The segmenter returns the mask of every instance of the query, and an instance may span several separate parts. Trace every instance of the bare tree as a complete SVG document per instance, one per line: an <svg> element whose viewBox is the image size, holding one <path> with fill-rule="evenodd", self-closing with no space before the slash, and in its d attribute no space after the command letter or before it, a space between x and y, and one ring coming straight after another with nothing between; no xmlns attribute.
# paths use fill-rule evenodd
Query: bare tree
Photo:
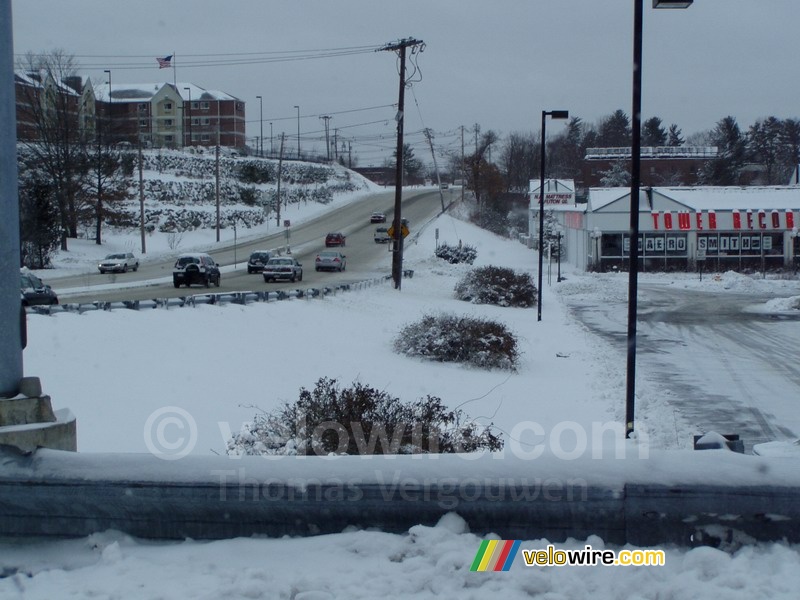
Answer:
<svg viewBox="0 0 800 600"><path fill-rule="evenodd" d="M76 77L76 64L73 57L59 50L43 54L28 53L18 64L17 86L21 93L22 106L19 110L22 123L22 138L28 149L36 158L38 166L50 177L62 231L61 250L67 250L67 237L77 237L78 223L78 199L85 175L86 139L91 135L92 122L84 120L81 109L80 78Z"/></svg>

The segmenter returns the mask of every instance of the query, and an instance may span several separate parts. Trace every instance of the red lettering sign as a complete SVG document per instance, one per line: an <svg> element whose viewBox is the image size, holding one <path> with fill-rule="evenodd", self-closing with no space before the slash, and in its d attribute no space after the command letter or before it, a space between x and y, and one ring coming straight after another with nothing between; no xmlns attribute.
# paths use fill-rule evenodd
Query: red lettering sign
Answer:
<svg viewBox="0 0 800 600"><path fill-rule="evenodd" d="M754 229L753 216L752 211L748 210L747 213L747 225L748 229Z"/></svg>
<svg viewBox="0 0 800 600"><path fill-rule="evenodd" d="M758 214L758 226L761 230L766 228L766 215L765 213L762 209Z"/></svg>
<svg viewBox="0 0 800 600"><path fill-rule="evenodd" d="M794 226L794 216L792 211L787 211L786 214L786 225L787 229L792 229Z"/></svg>
<svg viewBox="0 0 800 600"><path fill-rule="evenodd" d="M709 229L714 230L718 229L717 228L716 217L716 213L714 212L710 212L708 216L709 218ZM738 213L734 213L734 217L738 216ZM734 219L734 225L736 221L736 220L737 219Z"/></svg>
<svg viewBox="0 0 800 600"><path fill-rule="evenodd" d="M679 212L678 215L679 230L687 230L691 229L691 220L690 213L686 212Z"/></svg>
<svg viewBox="0 0 800 600"><path fill-rule="evenodd" d="M737 211L733 211L732 215L733 219L733 228L737 230L741 229L741 216L739 212Z"/></svg>
<svg viewBox="0 0 800 600"><path fill-rule="evenodd" d="M672 230L673 226L672 219L672 213L668 212L664 214L664 225L665 229L670 230Z"/></svg>
<svg viewBox="0 0 800 600"><path fill-rule="evenodd" d="M653 221L653 226L654 230L658 230L659 228L659 213L655 212L652 212L651 214Z"/></svg>
<svg viewBox="0 0 800 600"><path fill-rule="evenodd" d="M702 212L697 212L696 215L696 229L699 230L703 230L702 216Z"/></svg>
<svg viewBox="0 0 800 600"><path fill-rule="evenodd" d="M777 229L780 228L780 220L778 211L772 211L771 215L772 227L773 229Z"/></svg>

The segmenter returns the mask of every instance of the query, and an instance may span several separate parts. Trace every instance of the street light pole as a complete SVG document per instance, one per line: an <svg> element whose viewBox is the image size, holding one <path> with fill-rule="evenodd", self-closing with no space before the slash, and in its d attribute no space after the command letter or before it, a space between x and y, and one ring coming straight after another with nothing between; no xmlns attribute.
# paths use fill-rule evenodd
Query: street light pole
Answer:
<svg viewBox="0 0 800 600"><path fill-rule="evenodd" d="M271 122L269 123L270 127L270 154L271 158L274 154L273 137L273 123Z"/></svg>
<svg viewBox="0 0 800 600"><path fill-rule="evenodd" d="M189 108L187 117L188 123L188 134L189 146L191 146L192 140L191 112L191 88L187 87L183 89L188 91Z"/></svg>
<svg viewBox="0 0 800 600"><path fill-rule="evenodd" d="M544 223L544 197L545 175L545 143L546 137L545 133L546 121L546 116L550 116L554 119L568 119L568 111L562 110L555 111L542 111L541 120L541 151L540 174L539 205L539 224L538 265L538 290L537 313L537 321L542 321L543 267L544 239L543 237Z"/></svg>
<svg viewBox="0 0 800 600"><path fill-rule="evenodd" d="M111 114L111 92L112 88L111 77L111 69L107 69L103 71L108 75L108 92L109 90L108 99L108 107L105 116L106 120L110 130Z"/></svg>
<svg viewBox="0 0 800 600"><path fill-rule="evenodd" d="M297 151L298 161L300 158L301 153L300 144L300 106L295 104L294 108L297 109Z"/></svg>
<svg viewBox="0 0 800 600"><path fill-rule="evenodd" d="M630 208L629 253L629 277L627 331L627 356L625 422L626 439L632 434L634 429L637 305L638 284L639 236L639 205L641 134L641 103L643 15L643 0L634 0L633 70L632 93L632 130ZM653 8L686 8L692 4L693 0L653 0Z"/></svg>
<svg viewBox="0 0 800 600"><path fill-rule="evenodd" d="M260 141L260 145L259 156L263 158L263 99L261 95L255 97L260 100L260 135L259 139Z"/></svg>

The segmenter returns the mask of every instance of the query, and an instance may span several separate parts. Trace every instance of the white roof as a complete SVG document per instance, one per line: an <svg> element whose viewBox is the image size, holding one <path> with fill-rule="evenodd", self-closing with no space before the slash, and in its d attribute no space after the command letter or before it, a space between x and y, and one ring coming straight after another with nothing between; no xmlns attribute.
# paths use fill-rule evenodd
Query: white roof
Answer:
<svg viewBox="0 0 800 600"><path fill-rule="evenodd" d="M732 187L700 186L696 187L654 187L653 191L686 206L690 210L700 211L707 210L787 210L800 208L800 186L766 186ZM629 187L615 187L613 188L589 188L588 210L595 211L631 194ZM645 193L643 188L640 197Z"/></svg>
<svg viewBox="0 0 800 600"><path fill-rule="evenodd" d="M111 101L120 103L142 101L148 101L166 85L176 88L180 96L187 100L191 97L191 101L226 101L237 100L237 98L219 90L209 90L188 82L179 82L174 85L168 82L142 83L118 83L111 80ZM109 97L109 85L107 81L96 84L95 89L96 98L107 102Z"/></svg>

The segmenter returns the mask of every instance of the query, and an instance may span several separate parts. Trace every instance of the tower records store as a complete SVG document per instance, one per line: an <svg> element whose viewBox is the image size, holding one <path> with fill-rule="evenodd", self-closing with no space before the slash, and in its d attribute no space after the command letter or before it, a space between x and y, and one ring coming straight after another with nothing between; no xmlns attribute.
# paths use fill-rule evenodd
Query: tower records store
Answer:
<svg viewBox="0 0 800 600"><path fill-rule="evenodd" d="M769 187L700 187L643 188L640 193L639 251L641 271L686 271L690 270L760 272L794 268L796 257L800 259L798 232L800 225L800 186L773 186ZM630 188L593 188L589 190L588 203L548 207L566 232L562 258L585 270L627 270L630 248Z"/></svg>

